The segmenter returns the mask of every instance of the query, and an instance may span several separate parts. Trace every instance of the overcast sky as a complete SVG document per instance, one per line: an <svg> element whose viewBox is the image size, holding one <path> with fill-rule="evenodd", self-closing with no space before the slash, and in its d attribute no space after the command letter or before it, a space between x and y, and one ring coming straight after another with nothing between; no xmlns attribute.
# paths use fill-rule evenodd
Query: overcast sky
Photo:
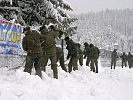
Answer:
<svg viewBox="0 0 133 100"><path fill-rule="evenodd" d="M72 13L85 13L91 11L98 11L105 10L107 8L112 9L116 9L116 8L120 9L129 8L133 8L133 0L64 0L68 2L73 9L75 11Z"/></svg>

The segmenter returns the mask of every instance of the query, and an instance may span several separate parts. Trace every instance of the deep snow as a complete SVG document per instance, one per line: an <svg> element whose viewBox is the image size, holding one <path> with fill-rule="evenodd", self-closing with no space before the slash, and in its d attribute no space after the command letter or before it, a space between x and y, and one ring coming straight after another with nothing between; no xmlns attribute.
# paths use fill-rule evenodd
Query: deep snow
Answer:
<svg viewBox="0 0 133 100"><path fill-rule="evenodd" d="M43 71L43 77L42 81L38 76L33 75L29 75L28 73L23 72L23 68L20 69L15 71L8 71L8 68L0 68L0 100L133 100L133 69L126 68L116 67L116 70L111 70L110 67L102 67L100 60L99 61L99 72L98 74L91 72L89 68L85 65L85 59L84 61L84 66L79 66L79 70L71 73L70 74L63 71L60 67L58 68L59 78L58 80L52 78L52 72L49 67L47 67L47 71L45 74ZM34 71L33 69L33 73L34 75Z"/></svg>

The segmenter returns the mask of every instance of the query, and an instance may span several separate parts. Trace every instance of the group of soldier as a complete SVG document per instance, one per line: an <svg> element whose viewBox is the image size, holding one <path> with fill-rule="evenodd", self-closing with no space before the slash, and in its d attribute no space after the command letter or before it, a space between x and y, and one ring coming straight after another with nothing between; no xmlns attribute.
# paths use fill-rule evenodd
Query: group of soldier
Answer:
<svg viewBox="0 0 133 100"><path fill-rule="evenodd" d="M69 37L65 37L66 47L68 53L65 61L64 58L64 53L61 47L56 47L56 43L55 38L57 37L57 33L54 26L52 25L47 28L44 24L41 28L40 26L40 33L39 33L36 31L30 29L30 27L25 27L23 30L23 34L24 32L25 36L23 39L22 44L23 49L27 52L26 61L24 72L27 72L31 74L32 67L34 66L36 71L36 75L37 75L42 78L42 76L41 71L42 71L46 72L46 68L48 61L49 58L51 62L50 66L53 71L53 77L57 79L58 79L58 76L57 63L59 60L61 68L66 72L72 73L71 72L79 69L78 67L78 63L79 63L81 67L83 64L83 59L87 58L86 59L86 67L87 65L90 69L90 71L92 71L96 73L98 73L98 60L100 52L100 50L95 46L91 43L89 45L86 41L84 44L84 50L81 49L80 44L75 42L71 39ZM127 67L127 61L130 69L133 65L133 55L129 52L127 56L125 52L123 52L123 53L120 57L122 60L122 69L124 64L125 67ZM111 70L114 65L114 69L115 69L118 56L117 51L115 48L111 54ZM69 59L68 68L66 68L65 63Z"/></svg>
<svg viewBox="0 0 133 100"><path fill-rule="evenodd" d="M71 58L70 59L68 66L68 72L71 72L73 68L74 72L76 70L78 70L78 65L77 67L78 60L81 67L83 64L83 58L88 58L87 59L86 62L86 66L90 67L90 70L94 72L98 73L98 62L99 54L100 52L98 48L91 43L90 46L86 41L84 44L84 51L81 50L80 45L79 43L72 42L74 41L68 37L65 38L65 39L67 47L66 48L68 51L67 59ZM84 54L84 57L83 56Z"/></svg>
<svg viewBox="0 0 133 100"><path fill-rule="evenodd" d="M40 76L42 78L41 70L46 71L46 66L49 58L51 62L51 68L53 71L53 77L57 79L58 79L58 75L57 66L56 61L57 63L56 56L56 48L55 35L56 35L54 31L54 27L52 26L48 27L50 28L48 30L44 24L40 29L40 33L39 33L36 31L31 30L30 27L25 27L23 30L24 35L25 33L25 37L24 37L22 42L22 46L25 52L26 50L27 54L26 61L24 72L27 72L31 74L31 70L34 64L34 66L36 71L36 75Z"/></svg>
<svg viewBox="0 0 133 100"><path fill-rule="evenodd" d="M64 58L64 53L61 47L56 47L56 43L55 39L57 36L57 34L54 26L52 25L47 28L44 24L40 29L39 28L40 33L36 31L30 29L30 27L25 27L23 30L23 34L24 32L25 36L22 41L22 44L23 50L27 52L26 61L24 72L27 72L31 74L32 67L34 66L36 71L36 75L38 75L41 79L42 77L41 71L46 71L46 68L48 61L49 58L51 62L51 68L53 71L53 77L57 79L58 79L58 76L57 63L59 60L61 68L65 71L70 73L73 69L73 71L78 70L78 61L81 67L83 64L83 58L88 58L87 59L86 62L86 66L89 66L91 71L98 73L98 60L99 54L100 52L98 48L92 44L89 45L86 41L84 44L85 47L83 52L80 47L80 44L75 42L71 39L69 37L65 37L66 47L67 51L68 49L67 60L69 60L68 67L68 69L66 68ZM83 56L84 54L84 57Z"/></svg>
<svg viewBox="0 0 133 100"><path fill-rule="evenodd" d="M128 54L128 56L124 51L121 56L120 54L120 57L122 61L122 69L124 65L126 67L127 67L127 63L128 61L128 65L130 69L133 67L133 56L130 51ZM111 70L114 65L114 68L112 69L115 69L117 60L117 58L119 58L117 51L117 49L114 49L112 53L111 54Z"/></svg>

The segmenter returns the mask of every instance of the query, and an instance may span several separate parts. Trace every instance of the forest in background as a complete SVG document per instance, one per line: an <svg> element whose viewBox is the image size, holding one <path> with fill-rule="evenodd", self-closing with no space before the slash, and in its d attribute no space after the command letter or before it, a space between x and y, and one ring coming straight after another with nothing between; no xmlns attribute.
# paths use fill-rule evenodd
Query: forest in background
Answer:
<svg viewBox="0 0 133 100"><path fill-rule="evenodd" d="M95 44L97 46L104 49L108 49L110 50L114 49L114 45L118 45L118 50L122 52L125 51L125 52L129 52L129 51L133 52L132 47L133 49L133 9L123 9L125 10L120 9L116 9L110 10L112 9L106 9L105 11L95 12L90 12L86 14L72 15L70 16L73 16L77 18L78 19L75 24L76 24L78 28L77 29L77 34L75 34L72 38L76 41L82 43L86 42Z"/></svg>

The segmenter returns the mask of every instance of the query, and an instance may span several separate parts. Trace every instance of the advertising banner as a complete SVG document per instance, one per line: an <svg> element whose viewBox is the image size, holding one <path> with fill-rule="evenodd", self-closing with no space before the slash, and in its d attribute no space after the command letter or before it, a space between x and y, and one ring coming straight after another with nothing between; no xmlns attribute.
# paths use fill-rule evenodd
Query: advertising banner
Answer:
<svg viewBox="0 0 133 100"><path fill-rule="evenodd" d="M23 27L19 25L14 24L6 21L0 20L0 54L9 54L16 55L20 55L22 51L22 45L21 47L22 41L22 35Z"/></svg>

